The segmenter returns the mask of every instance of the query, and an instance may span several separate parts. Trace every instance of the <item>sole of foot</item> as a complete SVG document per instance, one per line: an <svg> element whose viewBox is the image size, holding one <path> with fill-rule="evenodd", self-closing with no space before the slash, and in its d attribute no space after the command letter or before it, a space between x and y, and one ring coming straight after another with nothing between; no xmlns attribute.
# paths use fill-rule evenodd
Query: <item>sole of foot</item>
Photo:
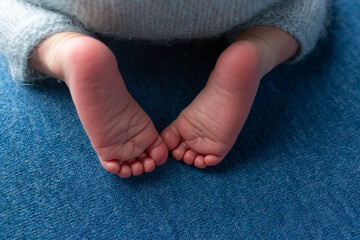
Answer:
<svg viewBox="0 0 360 240"><path fill-rule="evenodd" d="M102 165L107 171L125 178L142 174L144 172L150 172L154 170L156 166L160 166L166 161L168 154L168 149L148 116L137 103L128 92L121 75L117 67L117 62L115 57L108 47L98 40L86 36L75 38L68 42L63 54L65 57L63 66L64 78L70 90L72 98L83 126L99 158Z"/></svg>
<svg viewBox="0 0 360 240"><path fill-rule="evenodd" d="M259 53L259 49L253 44L245 41L238 41L229 46L219 57L206 85L203 89L188 107L183 110L175 121L162 132L161 135L172 154L176 160L180 160L189 165L193 165L198 168L202 168L215 165L222 161L234 144L248 116L257 91L260 80L261 57Z"/></svg>

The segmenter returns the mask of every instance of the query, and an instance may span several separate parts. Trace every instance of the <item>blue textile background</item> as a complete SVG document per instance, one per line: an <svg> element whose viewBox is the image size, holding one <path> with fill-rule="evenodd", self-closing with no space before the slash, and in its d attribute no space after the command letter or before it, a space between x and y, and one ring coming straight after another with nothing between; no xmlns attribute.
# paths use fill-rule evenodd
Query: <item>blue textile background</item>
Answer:
<svg viewBox="0 0 360 240"><path fill-rule="evenodd" d="M170 158L166 164L151 173L124 180L105 172L100 165L77 116L66 86L55 81L38 82L33 86L17 86L9 76L5 59L0 56L0 239L83 239L87 238L108 239L231 239L235 238L258 239L360 239L360 14L360 3L356 1L338 1L334 2L334 19L327 39L321 42L318 49L302 62L278 67L263 80L249 118L235 146L225 160L218 166L201 170L181 164ZM169 124L192 99L205 83L218 55L226 47L222 39L178 44L166 47L141 43L110 43L118 57L120 69L132 94L149 114L160 131Z"/></svg>

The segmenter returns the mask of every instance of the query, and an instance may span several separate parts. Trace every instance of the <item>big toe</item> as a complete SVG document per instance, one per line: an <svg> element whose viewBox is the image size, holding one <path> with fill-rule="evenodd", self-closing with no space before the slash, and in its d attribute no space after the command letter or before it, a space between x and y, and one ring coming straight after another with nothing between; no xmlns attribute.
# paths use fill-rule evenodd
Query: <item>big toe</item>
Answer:
<svg viewBox="0 0 360 240"><path fill-rule="evenodd" d="M207 155L206 157L205 155L204 162L206 165L207 166L213 166L219 164L223 159L223 158L218 156L212 155Z"/></svg>
<svg viewBox="0 0 360 240"><path fill-rule="evenodd" d="M166 129L165 128L161 134L161 136L166 144L169 150L172 150L176 148L182 140L182 139L177 129L174 124L173 122L171 125L169 125Z"/></svg>
<svg viewBox="0 0 360 240"><path fill-rule="evenodd" d="M165 163L168 157L168 148L166 144L164 142L162 138L158 135L156 139L152 145L147 149L147 153L149 157L149 158L153 159L157 167Z"/></svg>

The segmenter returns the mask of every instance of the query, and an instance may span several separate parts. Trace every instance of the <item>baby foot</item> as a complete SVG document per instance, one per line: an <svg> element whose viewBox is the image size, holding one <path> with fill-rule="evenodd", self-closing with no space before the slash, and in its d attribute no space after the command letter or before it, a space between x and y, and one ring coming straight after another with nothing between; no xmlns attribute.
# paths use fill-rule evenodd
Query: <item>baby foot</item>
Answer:
<svg viewBox="0 0 360 240"><path fill-rule="evenodd" d="M210 76L206 86L186 109L183 110L175 121L163 131L161 135L176 160L182 160L187 164L202 168L220 163L234 144L247 117L256 94L261 75L261 62L259 50L254 44L244 41L239 41L234 43L223 52L219 58L215 67Z"/></svg>
<svg viewBox="0 0 360 240"><path fill-rule="evenodd" d="M161 165L166 161L168 153L167 147L157 132L152 122L148 116L131 96L127 90L117 66L117 62L111 51L102 43L94 39L87 37L77 37L68 42L64 50L61 75L69 87L72 97L80 119L87 134L98 156L103 167L108 171L125 178L131 176L153 171L155 167Z"/></svg>

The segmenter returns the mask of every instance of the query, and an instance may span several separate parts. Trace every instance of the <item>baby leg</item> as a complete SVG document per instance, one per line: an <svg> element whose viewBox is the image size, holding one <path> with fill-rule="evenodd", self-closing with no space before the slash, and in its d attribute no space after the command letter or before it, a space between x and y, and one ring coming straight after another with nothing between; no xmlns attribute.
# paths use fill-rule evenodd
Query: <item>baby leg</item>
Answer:
<svg viewBox="0 0 360 240"><path fill-rule="evenodd" d="M199 168L215 165L222 161L235 142L246 120L255 97L261 78L277 65L285 61L295 54L298 48L298 43L291 35L275 27L257 26L242 32L234 43L227 48L219 57L205 87L187 108L183 110L175 121L163 131L161 135L177 161L182 159L188 165L194 165Z"/></svg>
<svg viewBox="0 0 360 240"><path fill-rule="evenodd" d="M132 175L139 175L144 172L149 172L166 161L168 154L168 149L147 115L131 96L127 90L117 66L116 58L108 48L98 40L76 33L67 32L54 35L42 41L36 50L35 56L31 59L30 63L35 69L65 81L69 89L80 119L103 166L106 170L122 177L128 177Z"/></svg>

